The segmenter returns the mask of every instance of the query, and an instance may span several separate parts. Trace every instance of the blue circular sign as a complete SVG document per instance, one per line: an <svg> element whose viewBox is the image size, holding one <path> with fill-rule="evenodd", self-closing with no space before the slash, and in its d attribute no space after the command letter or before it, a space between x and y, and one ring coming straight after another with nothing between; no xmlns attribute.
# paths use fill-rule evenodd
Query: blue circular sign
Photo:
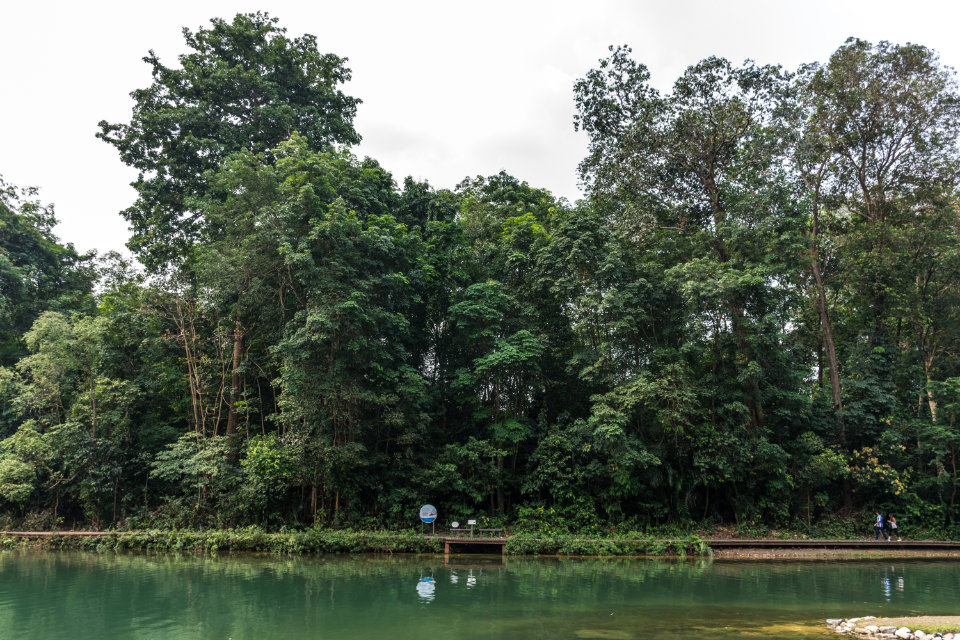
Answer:
<svg viewBox="0 0 960 640"><path fill-rule="evenodd" d="M425 523L431 523L435 521L437 517L437 509L432 505L428 504L421 507L419 515L421 520Z"/></svg>

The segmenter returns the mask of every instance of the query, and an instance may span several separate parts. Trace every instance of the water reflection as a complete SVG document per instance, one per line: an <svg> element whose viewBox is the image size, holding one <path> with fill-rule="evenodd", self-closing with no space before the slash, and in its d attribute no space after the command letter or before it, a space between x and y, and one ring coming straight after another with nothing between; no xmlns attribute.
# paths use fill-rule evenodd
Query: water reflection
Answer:
<svg viewBox="0 0 960 640"><path fill-rule="evenodd" d="M417 588L417 594L421 602L432 602L435 596L436 582L433 577L423 577L418 581Z"/></svg>
<svg viewBox="0 0 960 640"><path fill-rule="evenodd" d="M477 582L477 576L472 572L475 571L471 568L466 570L465 579L465 584L466 588L471 588L476 586ZM449 580L452 585L456 585L460 582L461 576L457 570L450 569ZM482 574L482 569L478 571ZM460 573L463 573L462 569Z"/></svg>
<svg viewBox="0 0 960 640"><path fill-rule="evenodd" d="M459 562L451 563L448 556L444 562L443 570L447 571L447 580L454 589L474 589L478 583L478 579L482 577L485 569L489 572L495 568L497 575L505 566L501 558L498 562L482 562L474 564L467 563L461 558ZM432 602L436 596L437 579L431 575L427 576L420 575L417 586L417 594L420 602Z"/></svg>
<svg viewBox="0 0 960 640"><path fill-rule="evenodd" d="M656 561L631 559L499 558L412 556L195 556L2 552L0 556L0 638L67 640L134 637L147 640L178 640L272 638L336 640L429 638L433 640L623 638L670 640L704 637L720 640L744 637L790 639L824 637L823 618L868 615L949 614L955 611L956 584L960 583L960 562L790 562Z"/></svg>
<svg viewBox="0 0 960 640"><path fill-rule="evenodd" d="M884 570L884 574L881 579L881 590L886 602L892 602L893 591L894 589L900 594L905 593L905 582L903 574L903 568L894 566L890 566ZM897 597L902 599L902 596Z"/></svg>

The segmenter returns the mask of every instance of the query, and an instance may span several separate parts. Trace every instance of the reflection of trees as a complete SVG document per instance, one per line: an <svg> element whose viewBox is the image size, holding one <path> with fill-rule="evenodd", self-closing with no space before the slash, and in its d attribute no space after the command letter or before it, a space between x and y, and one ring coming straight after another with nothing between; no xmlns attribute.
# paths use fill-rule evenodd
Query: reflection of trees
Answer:
<svg viewBox="0 0 960 640"><path fill-rule="evenodd" d="M0 553L0 573L7 585L14 585L45 610L39 624L28 606L9 607L0 617L0 638L16 629L71 628L78 611L101 627L86 630L90 637L142 636L140 626L117 629L118 612L133 612L123 624L138 625L171 618L202 632L201 637L269 637L292 620L303 635L349 630L348 624L375 624L355 619L358 607L400 616L417 603L417 583L424 575L436 578L436 606L456 605L454 626L486 610L511 619L497 622L498 626L528 625L552 638L557 622L594 614L599 607L618 608L618 615L662 617L658 624L688 625L688 617L734 616L749 610L756 619L808 619L911 607L920 601L936 603L938 590L947 595L960 578L960 563L943 561L871 562L728 562L699 558L687 560L608 558L505 558L445 565L442 557L353 555L349 556L289 556L242 554L201 555L9 551ZM881 589L883 576L904 576L903 590L893 589L889 602Z"/></svg>
<svg viewBox="0 0 960 640"><path fill-rule="evenodd" d="M41 567L95 568L104 570L147 571L153 573L188 570L201 572L205 575L229 578L261 577L271 575L278 577L293 575L306 578L352 577L398 577L423 570L439 573L445 570L443 558L431 556L357 554L353 555L289 556L267 553L182 554L169 552L147 553L99 553L27 551L16 550L0 553L0 569L6 566L27 566L32 570ZM501 568L519 577L554 579L564 576L575 577L595 577L603 575L619 579L631 579L668 572L698 573L715 564L710 559L674 560L639 560L635 558L507 558L463 561L453 568ZM21 561L29 558L27 565Z"/></svg>
<svg viewBox="0 0 960 640"><path fill-rule="evenodd" d="M52 629L73 629L78 615L103 627L84 629L85 637L145 637L141 625L173 615L179 624L203 631L196 637L275 637L277 629L294 617L305 633L319 633L325 615L339 606L357 602L393 604L408 601L421 570L441 571L442 559L397 558L370 556L332 557L293 557L242 555L113 554L57 553L9 551L0 554L0 571L8 584L18 585L25 591L20 595L44 608L42 624L29 606L13 607L9 617L0 616L0 637L11 637L16 628L40 632L39 624ZM129 628L109 627L118 624L119 615L126 615ZM242 633L237 631L238 620L242 620Z"/></svg>

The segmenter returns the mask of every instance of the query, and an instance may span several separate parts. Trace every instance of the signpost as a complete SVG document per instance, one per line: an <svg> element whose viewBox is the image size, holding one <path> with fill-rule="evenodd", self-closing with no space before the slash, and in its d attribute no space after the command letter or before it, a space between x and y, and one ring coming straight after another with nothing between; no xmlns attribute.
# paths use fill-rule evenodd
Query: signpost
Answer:
<svg viewBox="0 0 960 640"><path fill-rule="evenodd" d="M433 505L427 504L422 506L419 513L420 518L423 523L430 523L432 526L432 531L435 535L435 523L437 516L437 510Z"/></svg>

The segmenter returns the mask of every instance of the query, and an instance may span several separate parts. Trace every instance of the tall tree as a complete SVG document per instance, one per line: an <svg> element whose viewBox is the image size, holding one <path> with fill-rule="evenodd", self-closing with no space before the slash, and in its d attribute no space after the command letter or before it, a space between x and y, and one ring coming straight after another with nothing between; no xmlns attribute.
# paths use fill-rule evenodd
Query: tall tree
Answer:
<svg viewBox="0 0 960 640"><path fill-rule="evenodd" d="M934 51L918 45L875 44L851 38L823 65L809 65L798 77L799 93L804 109L797 152L798 168L812 200L810 255L840 443L846 443L840 388L840 360L836 352L820 253L824 230L821 214L826 209L837 222L825 229L837 255L835 262L844 275L847 316L843 320L848 343L862 337L887 360L894 358L904 314L916 319L918 310L938 289L935 284L943 269L951 270L950 248L955 227L954 193L960 173L960 100L953 72L940 64ZM915 339L925 371L931 371L938 350L935 324L921 322Z"/></svg>
<svg viewBox="0 0 960 640"><path fill-rule="evenodd" d="M153 84L131 93L135 103L130 123L100 123L99 137L117 148L124 163L141 171L133 185L139 194L136 203L122 213L134 230L129 245L149 268L156 269L183 257L187 249L205 230L205 222L191 200L207 193L204 172L217 169L227 156L241 150L265 154L296 131L317 149L360 142L352 123L359 100L344 94L339 88L351 75L344 58L318 52L316 38L310 34L291 39L268 13L239 14L230 22L214 18L211 28L183 29L184 40L192 52L179 56L180 68L166 67L152 50L143 60L152 68Z"/></svg>
<svg viewBox="0 0 960 640"><path fill-rule="evenodd" d="M194 243L218 241L230 226L214 224L204 214L211 201L227 197L210 188L206 175L217 170L232 153L247 152L273 161L272 150L295 132L317 151L331 149L334 145L360 142L352 123L359 100L344 94L339 87L351 78L344 58L318 52L316 38L310 35L289 39L277 19L261 13L238 14L231 22L215 18L210 29L183 30L185 42L193 52L179 56L180 68L166 67L152 50L144 59L152 68L153 84L130 94L136 100L131 121L125 124L100 123L99 137L117 148L123 161L141 171L135 183L139 199L123 212L134 232L128 244L151 271L171 267L190 270ZM243 383L242 366L246 340L251 338L249 322L238 305L227 299L232 312L229 334L230 372L226 400L228 410L226 432L236 433Z"/></svg>
<svg viewBox="0 0 960 640"><path fill-rule="evenodd" d="M764 315L771 311L765 291L775 295L793 278L791 256L797 210L791 205L782 163L785 131L779 105L786 86L780 69L746 64L736 68L724 59L709 58L691 67L678 79L671 94L663 97L649 85L649 71L629 57L630 49L622 46L574 86L579 113L574 122L591 136L590 154L580 166L581 175L591 194L601 203L615 203L614 215L638 235L657 234L682 249L674 254L689 279L701 281L692 289L704 304L722 306L702 310L721 314L721 325L730 327L736 346L734 358L751 424L760 429L765 423L764 397L761 391L763 358L756 335Z"/></svg>
<svg viewBox="0 0 960 640"><path fill-rule="evenodd" d="M94 253L79 254L71 244L62 245L52 232L56 222L53 206L41 203L34 188L22 189L6 184L0 177L0 366L10 365L27 353L22 337L44 310L89 312L93 309Z"/></svg>
<svg viewBox="0 0 960 640"><path fill-rule="evenodd" d="M809 73L814 67L809 66L802 69L798 76L800 88L797 112L802 121L797 123L798 134L793 160L803 189L809 202L810 216L808 250L823 351L826 357L837 438L842 447L846 445L846 431L842 412L843 408L839 364L824 275L823 234L823 211L828 202L831 171L835 162L829 135L822 131L819 122L813 118L815 100L810 92L803 90L809 86Z"/></svg>

